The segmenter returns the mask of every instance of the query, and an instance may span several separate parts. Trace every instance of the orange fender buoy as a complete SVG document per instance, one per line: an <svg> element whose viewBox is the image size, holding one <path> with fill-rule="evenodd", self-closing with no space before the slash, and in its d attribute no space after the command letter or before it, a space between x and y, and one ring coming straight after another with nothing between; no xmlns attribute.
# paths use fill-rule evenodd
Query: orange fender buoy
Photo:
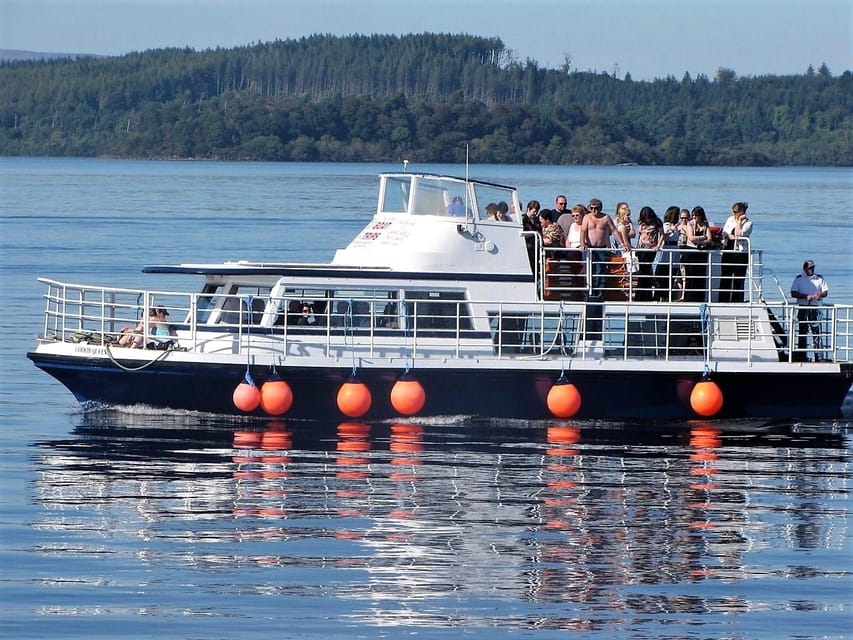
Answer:
<svg viewBox="0 0 853 640"><path fill-rule="evenodd" d="M722 391L716 383L708 378L703 378L693 388L690 395L690 403L693 410L698 414L704 417L710 417L715 415L719 412L723 405L724 400Z"/></svg>
<svg viewBox="0 0 853 640"><path fill-rule="evenodd" d="M293 395L290 386L276 375L274 375L263 384L260 390L260 407L268 414L277 416L286 413L292 405L293 399Z"/></svg>
<svg viewBox="0 0 853 640"><path fill-rule="evenodd" d="M372 401L371 393L366 385L353 376L346 382L340 388L337 395L337 403L338 407L343 414L351 418L363 416L370 408Z"/></svg>
<svg viewBox="0 0 853 640"><path fill-rule="evenodd" d="M242 411L246 412L250 412L256 409L260 403L261 399L260 392L247 372L246 379L236 387L232 395L232 399L235 406Z"/></svg>
<svg viewBox="0 0 853 640"><path fill-rule="evenodd" d="M405 372L395 383L391 390L390 399L392 405L397 412L406 416L412 416L419 412L424 406L426 399L426 393L419 381L409 374Z"/></svg>
<svg viewBox="0 0 853 640"><path fill-rule="evenodd" d="M560 376L548 392L547 401L548 408L555 417L562 418L568 418L574 416L579 410L581 406L581 395L576 386L568 382L564 376Z"/></svg>

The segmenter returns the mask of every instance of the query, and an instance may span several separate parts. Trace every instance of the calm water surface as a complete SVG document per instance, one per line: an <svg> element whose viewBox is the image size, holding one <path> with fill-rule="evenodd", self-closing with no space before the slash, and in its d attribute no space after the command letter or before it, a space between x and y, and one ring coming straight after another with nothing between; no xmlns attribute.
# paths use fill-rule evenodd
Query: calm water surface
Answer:
<svg viewBox="0 0 853 640"><path fill-rule="evenodd" d="M473 421L458 417L421 422L316 424L163 413L137 409L80 411L67 391L30 365L24 356L40 329L41 298L37 275L103 285L195 287L179 277L156 283L140 273L142 264L231 259L326 261L365 224L375 206L377 165L227 164L0 158L0 271L3 299L0 383L3 457L0 498L0 635L6 637L256 638L279 637L566 637L631 638L842 638L853 627L850 438L851 397L842 420L809 423L709 422L638 424ZM849 171L829 169L745 169L472 167L473 176L518 185L523 199L537 198L547 207L560 192L572 202L629 200L633 207L704 204L713 220L722 223L733 200L748 200L768 268L786 289L805 257L815 258L837 301L853 302L853 202ZM428 167L460 175L459 167Z"/></svg>

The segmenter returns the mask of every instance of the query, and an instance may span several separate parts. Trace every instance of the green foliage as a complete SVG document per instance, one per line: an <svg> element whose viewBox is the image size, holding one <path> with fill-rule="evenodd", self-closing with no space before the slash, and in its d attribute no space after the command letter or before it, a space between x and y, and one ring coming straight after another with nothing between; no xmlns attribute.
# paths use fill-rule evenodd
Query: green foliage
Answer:
<svg viewBox="0 0 853 640"><path fill-rule="evenodd" d="M561 70L539 68L534 61L517 62L499 39L448 34L424 34L404 36L317 36L230 49L161 49L104 59L89 58L0 63L0 154L303 161L378 161L461 162L468 143L473 162L566 164L853 165L853 118L849 106L853 77L849 70L834 78L825 64L800 76L739 77L732 69L720 68L713 80L704 76L635 81L627 73L623 81L609 74L572 72L568 60Z"/></svg>

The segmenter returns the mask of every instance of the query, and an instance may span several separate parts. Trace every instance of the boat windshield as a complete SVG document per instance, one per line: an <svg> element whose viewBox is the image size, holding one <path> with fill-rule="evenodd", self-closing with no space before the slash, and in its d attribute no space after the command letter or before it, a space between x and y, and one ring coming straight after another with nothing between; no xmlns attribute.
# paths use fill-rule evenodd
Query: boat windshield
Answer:
<svg viewBox="0 0 853 640"><path fill-rule="evenodd" d="M413 174L382 175L381 189L378 212L389 214L434 215L486 220L486 208L491 204L505 207L506 215L505 220L518 221L518 198L515 189L498 185L466 181L459 178Z"/></svg>

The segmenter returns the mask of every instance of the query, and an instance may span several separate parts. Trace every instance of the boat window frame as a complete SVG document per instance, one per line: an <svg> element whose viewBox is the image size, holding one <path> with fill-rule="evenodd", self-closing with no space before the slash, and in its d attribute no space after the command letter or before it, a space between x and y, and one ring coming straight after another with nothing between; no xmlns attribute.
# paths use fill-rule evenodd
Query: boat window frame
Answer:
<svg viewBox="0 0 853 640"><path fill-rule="evenodd" d="M215 306L214 312L208 320L207 324L234 326L243 326L248 325L257 326L262 325L271 297L274 286L269 284L245 283L230 281L222 282L223 292L213 294L213 298L222 297ZM254 291L246 296L240 289L253 289ZM250 309L247 305L246 301L250 297L252 301Z"/></svg>
<svg viewBox="0 0 853 640"><path fill-rule="evenodd" d="M403 215L416 216L429 215L471 219L490 223L485 210L488 203L506 202L508 209L509 220L499 222L521 224L521 206L517 190L513 187L485 182L475 181L449 176L425 174L383 174L380 183L380 190L377 207L377 214L395 216Z"/></svg>
<svg viewBox="0 0 853 640"><path fill-rule="evenodd" d="M419 334L423 332L440 332L448 335L452 334L473 331L474 325L471 305L467 291L463 289L423 288L408 287L402 290L402 297L405 302L405 313L400 322L405 322L406 326L417 328ZM452 319L452 326L441 326L441 318ZM451 313L443 313L444 309L454 311Z"/></svg>

